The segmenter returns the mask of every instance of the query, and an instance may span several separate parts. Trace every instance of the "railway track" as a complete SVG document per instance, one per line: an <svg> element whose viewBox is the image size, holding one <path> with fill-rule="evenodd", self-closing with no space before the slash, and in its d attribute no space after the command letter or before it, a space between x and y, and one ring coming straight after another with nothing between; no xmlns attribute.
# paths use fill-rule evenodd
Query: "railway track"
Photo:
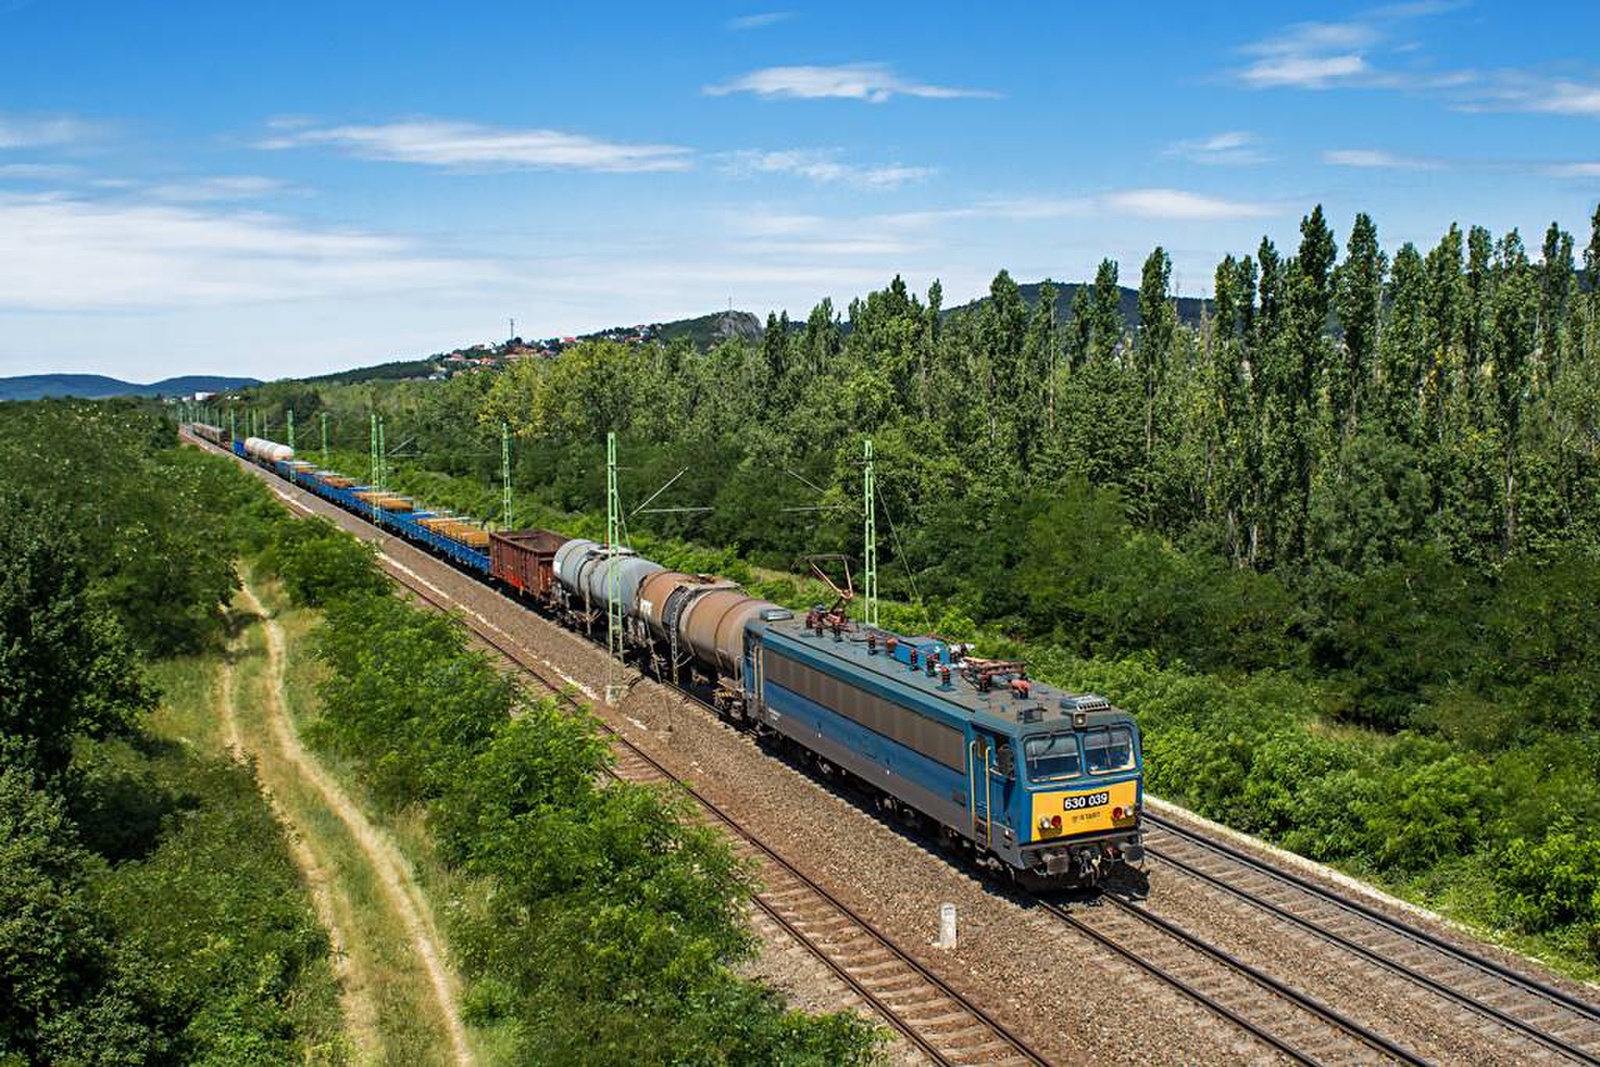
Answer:
<svg viewBox="0 0 1600 1067"><path fill-rule="evenodd" d="M1373 967L1391 973L1565 1059L1600 1066L1600 1007L1337 891L1173 821L1147 812L1145 816L1156 832L1147 837L1147 853L1156 861L1355 955Z"/></svg>
<svg viewBox="0 0 1600 1067"><path fill-rule="evenodd" d="M762 885L752 902L772 922L815 957L934 1064L994 1067L1048 1064L1048 1060L982 1008L958 992L836 896L804 874L735 819L599 717L595 718L618 752L615 778L640 783L666 782L691 796L705 820L727 832L737 856L755 862ZM556 678L502 635L458 612L446 596L391 570L391 575L419 598L446 613L547 690L575 710L586 710L565 679Z"/></svg>
<svg viewBox="0 0 1600 1067"><path fill-rule="evenodd" d="M1166 919L1108 892L1097 899L1098 907L1076 911L1056 902L1041 901L1042 908L1080 933L1187 996L1290 1059L1300 1064L1372 1063L1376 1054L1380 1061L1416 1065L1428 1062L1410 1051Z"/></svg>

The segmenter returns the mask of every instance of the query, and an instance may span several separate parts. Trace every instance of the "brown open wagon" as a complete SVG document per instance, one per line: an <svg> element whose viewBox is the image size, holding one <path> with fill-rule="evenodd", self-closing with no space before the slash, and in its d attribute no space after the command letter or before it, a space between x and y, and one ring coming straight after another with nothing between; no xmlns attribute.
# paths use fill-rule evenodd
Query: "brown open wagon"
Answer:
<svg viewBox="0 0 1600 1067"><path fill-rule="evenodd" d="M552 564L556 550L569 539L564 536L544 529L532 529L494 531L489 534L490 574L527 595L541 599L548 595L554 578Z"/></svg>

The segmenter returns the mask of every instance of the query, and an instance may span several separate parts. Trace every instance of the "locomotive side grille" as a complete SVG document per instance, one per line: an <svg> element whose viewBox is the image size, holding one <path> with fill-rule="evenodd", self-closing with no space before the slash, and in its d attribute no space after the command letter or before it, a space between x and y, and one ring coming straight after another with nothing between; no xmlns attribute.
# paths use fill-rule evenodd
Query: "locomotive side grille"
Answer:
<svg viewBox="0 0 1600 1067"><path fill-rule="evenodd" d="M833 676L786 657L769 647L766 651L766 675L769 680L952 769L962 772L965 768L965 745L961 731L904 706L869 693Z"/></svg>

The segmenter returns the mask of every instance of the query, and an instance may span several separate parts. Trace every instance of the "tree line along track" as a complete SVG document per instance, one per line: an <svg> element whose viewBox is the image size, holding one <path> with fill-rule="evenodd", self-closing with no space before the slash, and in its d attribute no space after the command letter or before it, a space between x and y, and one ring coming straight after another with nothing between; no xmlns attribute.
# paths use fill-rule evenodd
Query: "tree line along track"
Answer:
<svg viewBox="0 0 1600 1067"><path fill-rule="evenodd" d="M1158 832L1147 839L1147 853L1158 862L1336 946L1373 966L1391 973L1574 1062L1600 1065L1600 1007L1372 906L1189 827L1147 812L1146 818Z"/></svg>

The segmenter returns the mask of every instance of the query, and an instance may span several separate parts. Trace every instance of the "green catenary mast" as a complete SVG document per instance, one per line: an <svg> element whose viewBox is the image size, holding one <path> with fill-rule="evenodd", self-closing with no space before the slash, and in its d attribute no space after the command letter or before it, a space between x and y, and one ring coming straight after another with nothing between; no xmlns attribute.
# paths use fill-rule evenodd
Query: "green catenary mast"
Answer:
<svg viewBox="0 0 1600 1067"><path fill-rule="evenodd" d="M620 577L617 569L620 535L620 503L618 490L616 436L614 432L607 432L607 584L608 683L605 697L608 704L614 704L619 698L621 690L621 678L623 623L621 616Z"/></svg>
<svg viewBox="0 0 1600 1067"><path fill-rule="evenodd" d="M286 410L287 426L287 444L292 452L295 448L295 425L293 408Z"/></svg>
<svg viewBox="0 0 1600 1067"><path fill-rule="evenodd" d="M512 529L512 498L510 456L510 440L508 423L502 421L502 472L503 494L503 521L506 529Z"/></svg>
<svg viewBox="0 0 1600 1067"><path fill-rule="evenodd" d="M867 438L864 447L863 502L864 514L864 599L863 624L875 628L878 624L878 576L875 519L875 488L872 439Z"/></svg>
<svg viewBox="0 0 1600 1067"><path fill-rule="evenodd" d="M321 413L320 421L321 425L321 450L323 467L326 468L328 464L327 411Z"/></svg>

